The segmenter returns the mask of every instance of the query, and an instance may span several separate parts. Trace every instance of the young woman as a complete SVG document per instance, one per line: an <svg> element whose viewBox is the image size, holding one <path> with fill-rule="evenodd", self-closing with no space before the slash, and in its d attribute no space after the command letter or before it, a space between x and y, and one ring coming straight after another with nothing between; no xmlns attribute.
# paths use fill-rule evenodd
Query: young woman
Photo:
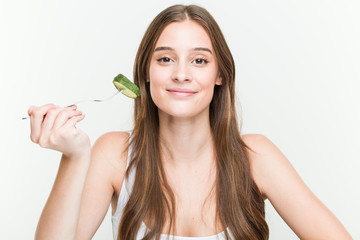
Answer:
<svg viewBox="0 0 360 240"><path fill-rule="evenodd" d="M31 118L31 140L41 146L63 152L57 177L38 224L35 239L91 239L102 221L110 204L113 210L114 239L165 239L171 235L176 239L268 239L269 231L265 220L264 201L267 197L283 219L301 239L351 239L350 235L336 218L314 195L305 185L287 159L272 142L262 135L240 135L235 109L235 71L232 55L216 22L206 10L197 6L176 5L166 9L155 18L146 32L140 45L135 62L134 80L143 93L135 101L134 129L130 134L122 132L111 132L100 137L91 149L88 136L75 125L85 117L75 106L63 108L51 104L38 107L30 107L28 112Z"/></svg>

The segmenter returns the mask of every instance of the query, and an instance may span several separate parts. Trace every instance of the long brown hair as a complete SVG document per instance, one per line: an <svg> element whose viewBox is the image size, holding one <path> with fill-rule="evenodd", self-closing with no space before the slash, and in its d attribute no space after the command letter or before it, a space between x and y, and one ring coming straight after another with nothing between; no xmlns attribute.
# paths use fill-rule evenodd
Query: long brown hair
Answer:
<svg viewBox="0 0 360 240"><path fill-rule="evenodd" d="M170 221L169 233L174 228L175 216L175 200L173 192L167 182L161 160L161 153L159 141L159 125L158 110L151 98L148 81L150 62L157 40L165 27L172 22L180 22L188 19L199 24L206 30L210 37L218 64L219 73L222 79L222 85L215 86L213 98L210 104L210 123L216 155L216 169L217 173L215 185L216 197L216 215L223 227L228 227L234 239L268 239L269 231L265 219L264 202L260 192L251 176L249 160L247 154L247 147L240 137L240 132L235 109L235 71L234 60L221 31L213 17L203 8L193 5L186 6L182 5L174 5L162 11L152 22L145 33L138 50L134 66L134 82L139 86L142 93L140 97L135 100L134 128L130 144L132 149L130 162L126 176L132 168L136 168L136 175L131 195L125 207L119 226L118 240L132 240L136 238L137 233L144 218L152 220L151 228L143 239L159 239L167 217ZM226 238L230 238L226 230Z"/></svg>

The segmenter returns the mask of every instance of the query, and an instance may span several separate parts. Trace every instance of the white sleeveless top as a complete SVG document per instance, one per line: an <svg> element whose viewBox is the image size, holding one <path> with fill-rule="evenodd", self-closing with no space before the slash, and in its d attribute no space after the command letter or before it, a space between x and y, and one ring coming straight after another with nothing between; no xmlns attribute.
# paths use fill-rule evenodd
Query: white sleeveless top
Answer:
<svg viewBox="0 0 360 240"><path fill-rule="evenodd" d="M112 219L113 235L113 239L116 240L118 235L118 229L121 217L126 204L129 199L132 189L135 178L135 167L130 172L128 178L124 178L121 190L119 196L116 211L112 216L111 221ZM186 237L161 234L161 240L173 239L174 240L225 240L226 238L224 232L221 232L220 234L203 237ZM136 240L140 240L144 237L146 232L149 230L146 225L142 222L137 235ZM127 168L128 168L130 159L131 147L128 150ZM228 233L232 240L234 239L229 229L227 228Z"/></svg>

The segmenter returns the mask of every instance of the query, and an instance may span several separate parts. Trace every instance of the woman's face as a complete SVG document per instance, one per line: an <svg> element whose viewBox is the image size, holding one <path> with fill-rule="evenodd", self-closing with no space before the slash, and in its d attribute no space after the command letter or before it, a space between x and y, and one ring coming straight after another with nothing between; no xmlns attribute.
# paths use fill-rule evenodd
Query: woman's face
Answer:
<svg viewBox="0 0 360 240"><path fill-rule="evenodd" d="M218 72L217 61L215 57L211 41L207 33L200 25L194 22L186 20L187 21L171 23L164 29L157 42L155 48L150 64L149 77L151 97L159 110L159 114L168 114L177 117L193 117L199 114L208 112L210 103L213 97L214 85L221 85L221 79Z"/></svg>

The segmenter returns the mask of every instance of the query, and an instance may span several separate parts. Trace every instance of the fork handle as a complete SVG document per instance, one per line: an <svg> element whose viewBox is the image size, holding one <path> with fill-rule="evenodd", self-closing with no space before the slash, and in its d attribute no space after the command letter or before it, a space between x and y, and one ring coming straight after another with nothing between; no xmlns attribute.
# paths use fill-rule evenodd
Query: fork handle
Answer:
<svg viewBox="0 0 360 240"><path fill-rule="evenodd" d="M74 103L66 106L66 107L70 107L74 105L76 105L80 103L92 101L95 102L102 102L106 101L110 99L122 91L116 91L114 94L106 98L101 100L99 99L91 99L81 100ZM30 119L30 117L28 116L26 117L22 117L22 120Z"/></svg>

